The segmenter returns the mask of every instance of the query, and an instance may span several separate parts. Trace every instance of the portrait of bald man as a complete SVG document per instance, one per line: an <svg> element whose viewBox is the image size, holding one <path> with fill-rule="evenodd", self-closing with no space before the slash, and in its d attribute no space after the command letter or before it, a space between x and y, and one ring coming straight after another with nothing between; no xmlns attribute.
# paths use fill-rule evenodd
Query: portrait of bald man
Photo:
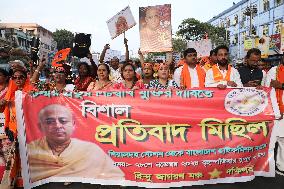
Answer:
<svg viewBox="0 0 284 189"><path fill-rule="evenodd" d="M43 135L43 137L28 144L28 158L31 178L32 182L51 177L79 177L101 179L113 179L117 180L124 179L124 174L121 169L115 166L113 160L98 146L96 144L71 137L76 125L74 117L68 108L59 104L51 104L41 109L38 114L38 126Z"/></svg>

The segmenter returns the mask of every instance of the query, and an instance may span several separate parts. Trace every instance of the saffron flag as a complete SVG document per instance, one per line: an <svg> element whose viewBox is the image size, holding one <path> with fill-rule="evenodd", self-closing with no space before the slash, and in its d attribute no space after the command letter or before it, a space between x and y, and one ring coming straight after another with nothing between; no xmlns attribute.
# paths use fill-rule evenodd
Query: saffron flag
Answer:
<svg viewBox="0 0 284 189"><path fill-rule="evenodd" d="M65 48L67 49L63 49L59 51L56 53L52 62L52 66L54 67L58 67L63 65L62 64L58 64L58 62L65 60L66 60L67 57L70 52L71 49L69 48Z"/></svg>

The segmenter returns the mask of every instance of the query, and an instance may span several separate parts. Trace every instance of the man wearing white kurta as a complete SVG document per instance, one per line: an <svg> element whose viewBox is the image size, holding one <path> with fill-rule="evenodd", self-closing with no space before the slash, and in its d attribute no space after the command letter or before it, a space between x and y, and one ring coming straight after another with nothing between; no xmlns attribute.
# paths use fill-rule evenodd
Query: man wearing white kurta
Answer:
<svg viewBox="0 0 284 189"><path fill-rule="evenodd" d="M174 75L174 79L180 88L184 89L188 89L197 87L202 88L204 87L205 73L205 72L197 63L197 53L195 49L193 48L189 48L184 51L184 56L185 60L184 64L175 70Z"/></svg>
<svg viewBox="0 0 284 189"><path fill-rule="evenodd" d="M206 72L205 85L205 87L216 87L222 89L224 89L228 87L243 87L238 70L234 68L230 65L228 64L229 52L229 48L223 45L219 45L221 46L216 47L217 61L217 65L215 65L210 69Z"/></svg>
<svg viewBox="0 0 284 189"><path fill-rule="evenodd" d="M272 97L276 95L277 101L277 103L279 107L280 112L282 116L280 120L276 120L275 123L275 127L276 131L275 131L277 138L278 146L276 160L276 173L277 173L284 176L284 120L283 116L284 112L284 64L284 56L282 56L282 63L278 66L271 68L267 74L265 85L265 86L269 87L273 87L271 94Z"/></svg>

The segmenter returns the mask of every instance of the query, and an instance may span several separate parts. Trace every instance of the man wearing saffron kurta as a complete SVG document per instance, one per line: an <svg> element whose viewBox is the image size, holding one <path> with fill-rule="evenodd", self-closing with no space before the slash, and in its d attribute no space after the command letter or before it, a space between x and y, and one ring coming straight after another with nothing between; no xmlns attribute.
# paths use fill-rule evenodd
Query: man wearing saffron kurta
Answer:
<svg viewBox="0 0 284 189"><path fill-rule="evenodd" d="M80 177L100 179L110 179L119 180L124 179L124 174L118 167L114 166L114 162L103 150L94 143L88 142L73 138L71 136L74 130L75 122L71 112L67 107L59 104L52 104L45 107L39 112L38 117L39 121L38 125L44 137L32 142L28 146L28 158L30 169L30 174L32 182L51 177Z"/></svg>
<svg viewBox="0 0 284 189"><path fill-rule="evenodd" d="M273 67L272 67L267 74L266 83L265 81L265 86L274 88L276 90L272 90L271 94L272 98L276 92L276 95L277 101L279 108L280 112L282 116L280 120L276 120L275 126L277 137L278 146L276 160L276 173L280 174L280 175L284 176L284 117L283 119L284 113L284 55L283 53L281 65Z"/></svg>
<svg viewBox="0 0 284 189"><path fill-rule="evenodd" d="M205 73L204 69L200 67L197 63L197 53L195 49L193 48L189 48L184 51L184 54L185 60L183 64L183 65L176 69L174 73L174 79L175 81L181 89L188 89L197 87L202 88L204 87Z"/></svg>
<svg viewBox="0 0 284 189"><path fill-rule="evenodd" d="M219 45L221 46L216 47L215 51L217 55L217 64L212 66L212 68L207 71L206 74L205 83L205 87L216 87L222 89L224 89L228 87L243 87L238 70L234 68L230 65L228 63L229 54L229 50L227 46L223 45Z"/></svg>

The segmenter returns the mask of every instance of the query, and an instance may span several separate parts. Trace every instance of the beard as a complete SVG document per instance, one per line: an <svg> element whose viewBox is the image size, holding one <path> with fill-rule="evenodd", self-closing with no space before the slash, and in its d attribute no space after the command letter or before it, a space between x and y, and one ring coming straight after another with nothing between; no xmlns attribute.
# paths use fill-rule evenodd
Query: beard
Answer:
<svg viewBox="0 0 284 189"><path fill-rule="evenodd" d="M219 65L224 66L226 66L228 64L228 60L226 59L222 59L217 61Z"/></svg>

